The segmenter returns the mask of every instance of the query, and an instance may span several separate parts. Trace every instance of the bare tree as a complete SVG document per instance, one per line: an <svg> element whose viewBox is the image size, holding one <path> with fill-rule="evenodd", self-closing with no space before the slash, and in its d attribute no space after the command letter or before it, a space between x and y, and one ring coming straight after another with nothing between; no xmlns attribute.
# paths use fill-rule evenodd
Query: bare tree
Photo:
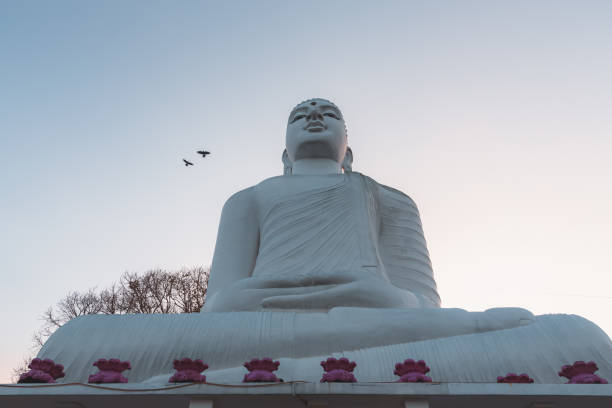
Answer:
<svg viewBox="0 0 612 408"><path fill-rule="evenodd" d="M41 327L33 336L33 354L36 355L45 342L53 332L70 320L79 316L92 314L163 313L192 313L199 312L204 305L210 271L208 267L197 266L190 268L183 268L177 271L167 271L159 268L150 270L140 274L133 272L125 272L120 278L119 282L99 291L94 288L83 292L74 291L69 293L54 306L47 309L40 318L43 322ZM25 372L32 356L24 359L21 365L13 370L13 377L15 381L21 373Z"/></svg>
<svg viewBox="0 0 612 408"><path fill-rule="evenodd" d="M176 283L173 302L177 308L177 312L182 313L190 313L200 311L204 304L204 297L201 296L202 293L206 293L208 278L210 270L202 267L196 267L189 269L184 268L177 272L178 279Z"/></svg>
<svg viewBox="0 0 612 408"><path fill-rule="evenodd" d="M116 314L120 313L121 309L121 304L122 294L116 283L112 283L111 287L101 290L99 296L101 304L100 314Z"/></svg>
<svg viewBox="0 0 612 408"><path fill-rule="evenodd" d="M75 291L70 293L64 298L58 302L57 307L62 323L73 318L84 315L93 314L98 314L102 309L101 299L98 293L96 293L94 289L89 289L86 293L80 293Z"/></svg>
<svg viewBox="0 0 612 408"><path fill-rule="evenodd" d="M150 270L141 275L127 272L121 277L117 291L119 303L118 307L119 313L190 313L199 311L204 303L209 273L209 269L202 267L194 267L192 268L184 268L175 272L169 272L159 269Z"/></svg>

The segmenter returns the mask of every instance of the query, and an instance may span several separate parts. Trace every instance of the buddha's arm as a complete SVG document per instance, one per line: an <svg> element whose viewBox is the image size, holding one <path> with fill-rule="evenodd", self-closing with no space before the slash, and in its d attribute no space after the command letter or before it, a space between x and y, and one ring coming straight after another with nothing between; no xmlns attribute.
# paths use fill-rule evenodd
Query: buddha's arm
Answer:
<svg viewBox="0 0 612 408"><path fill-rule="evenodd" d="M422 307L439 307L440 301L433 276L433 272L417 206L411 198L399 191L383 185L378 184L379 217L379 235L380 253L387 274L392 284L416 294L421 298Z"/></svg>
<svg viewBox="0 0 612 408"><path fill-rule="evenodd" d="M257 216L256 205L253 187L234 194L225 204L222 212L211 270L206 303L209 310L214 302L215 294L241 279L248 278L252 273L257 256L259 245L259 226Z"/></svg>

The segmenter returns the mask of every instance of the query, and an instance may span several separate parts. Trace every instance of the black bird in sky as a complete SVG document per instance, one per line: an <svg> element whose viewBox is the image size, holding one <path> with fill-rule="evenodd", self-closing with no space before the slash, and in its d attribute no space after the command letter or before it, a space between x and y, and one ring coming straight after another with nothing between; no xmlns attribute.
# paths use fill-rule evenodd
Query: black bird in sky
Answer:
<svg viewBox="0 0 612 408"><path fill-rule="evenodd" d="M183 161L187 167L191 165L192 167L193 165L194 164L190 162L185 159L183 159Z"/></svg>
<svg viewBox="0 0 612 408"><path fill-rule="evenodd" d="M210 152L203 150L199 150L201 151L197 151L197 153L202 155L204 159L206 156L206 155L210 154Z"/></svg>

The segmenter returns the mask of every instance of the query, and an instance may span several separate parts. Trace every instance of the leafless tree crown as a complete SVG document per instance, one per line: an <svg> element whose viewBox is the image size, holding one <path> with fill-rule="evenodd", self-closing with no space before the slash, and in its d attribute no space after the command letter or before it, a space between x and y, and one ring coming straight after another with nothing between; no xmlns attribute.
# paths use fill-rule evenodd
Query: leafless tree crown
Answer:
<svg viewBox="0 0 612 408"><path fill-rule="evenodd" d="M49 307L42 316L43 325L33 336L33 351L35 355L50 335L68 321L79 316L92 314L165 313L198 313L204 304L207 288L210 268L198 266L190 268L184 268L177 271L167 271L163 269L153 269L141 274L130 272L125 272L118 282L103 290L90 289L84 292L71 291L53 307ZM15 379L26 370L31 358L27 357L19 367L13 370Z"/></svg>

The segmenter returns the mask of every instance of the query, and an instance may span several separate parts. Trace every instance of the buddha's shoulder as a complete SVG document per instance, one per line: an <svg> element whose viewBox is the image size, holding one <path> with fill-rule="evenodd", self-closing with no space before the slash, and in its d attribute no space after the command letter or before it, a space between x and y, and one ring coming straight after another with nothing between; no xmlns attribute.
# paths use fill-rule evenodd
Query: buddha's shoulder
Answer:
<svg viewBox="0 0 612 408"><path fill-rule="evenodd" d="M274 176L263 180L254 186L253 185L254 191L264 190L277 187L285 185L289 182L290 176L284 175L280 175L278 176Z"/></svg>
<svg viewBox="0 0 612 408"><path fill-rule="evenodd" d="M354 172L361 177L368 183L375 186L382 201L401 203L407 206L417 208L415 201L411 197L405 193L399 190L389 186L380 183L368 176Z"/></svg>
<svg viewBox="0 0 612 408"><path fill-rule="evenodd" d="M225 205L230 206L238 205L240 203L247 203L256 200L256 196L263 190L268 190L275 187L280 186L287 182L287 176L275 176L264 180L257 184L244 189L237 192L230 196Z"/></svg>
<svg viewBox="0 0 612 408"><path fill-rule="evenodd" d="M223 212L226 213L242 212L249 208L254 202L255 186L251 186L235 193L228 198L225 203L223 207Z"/></svg>

